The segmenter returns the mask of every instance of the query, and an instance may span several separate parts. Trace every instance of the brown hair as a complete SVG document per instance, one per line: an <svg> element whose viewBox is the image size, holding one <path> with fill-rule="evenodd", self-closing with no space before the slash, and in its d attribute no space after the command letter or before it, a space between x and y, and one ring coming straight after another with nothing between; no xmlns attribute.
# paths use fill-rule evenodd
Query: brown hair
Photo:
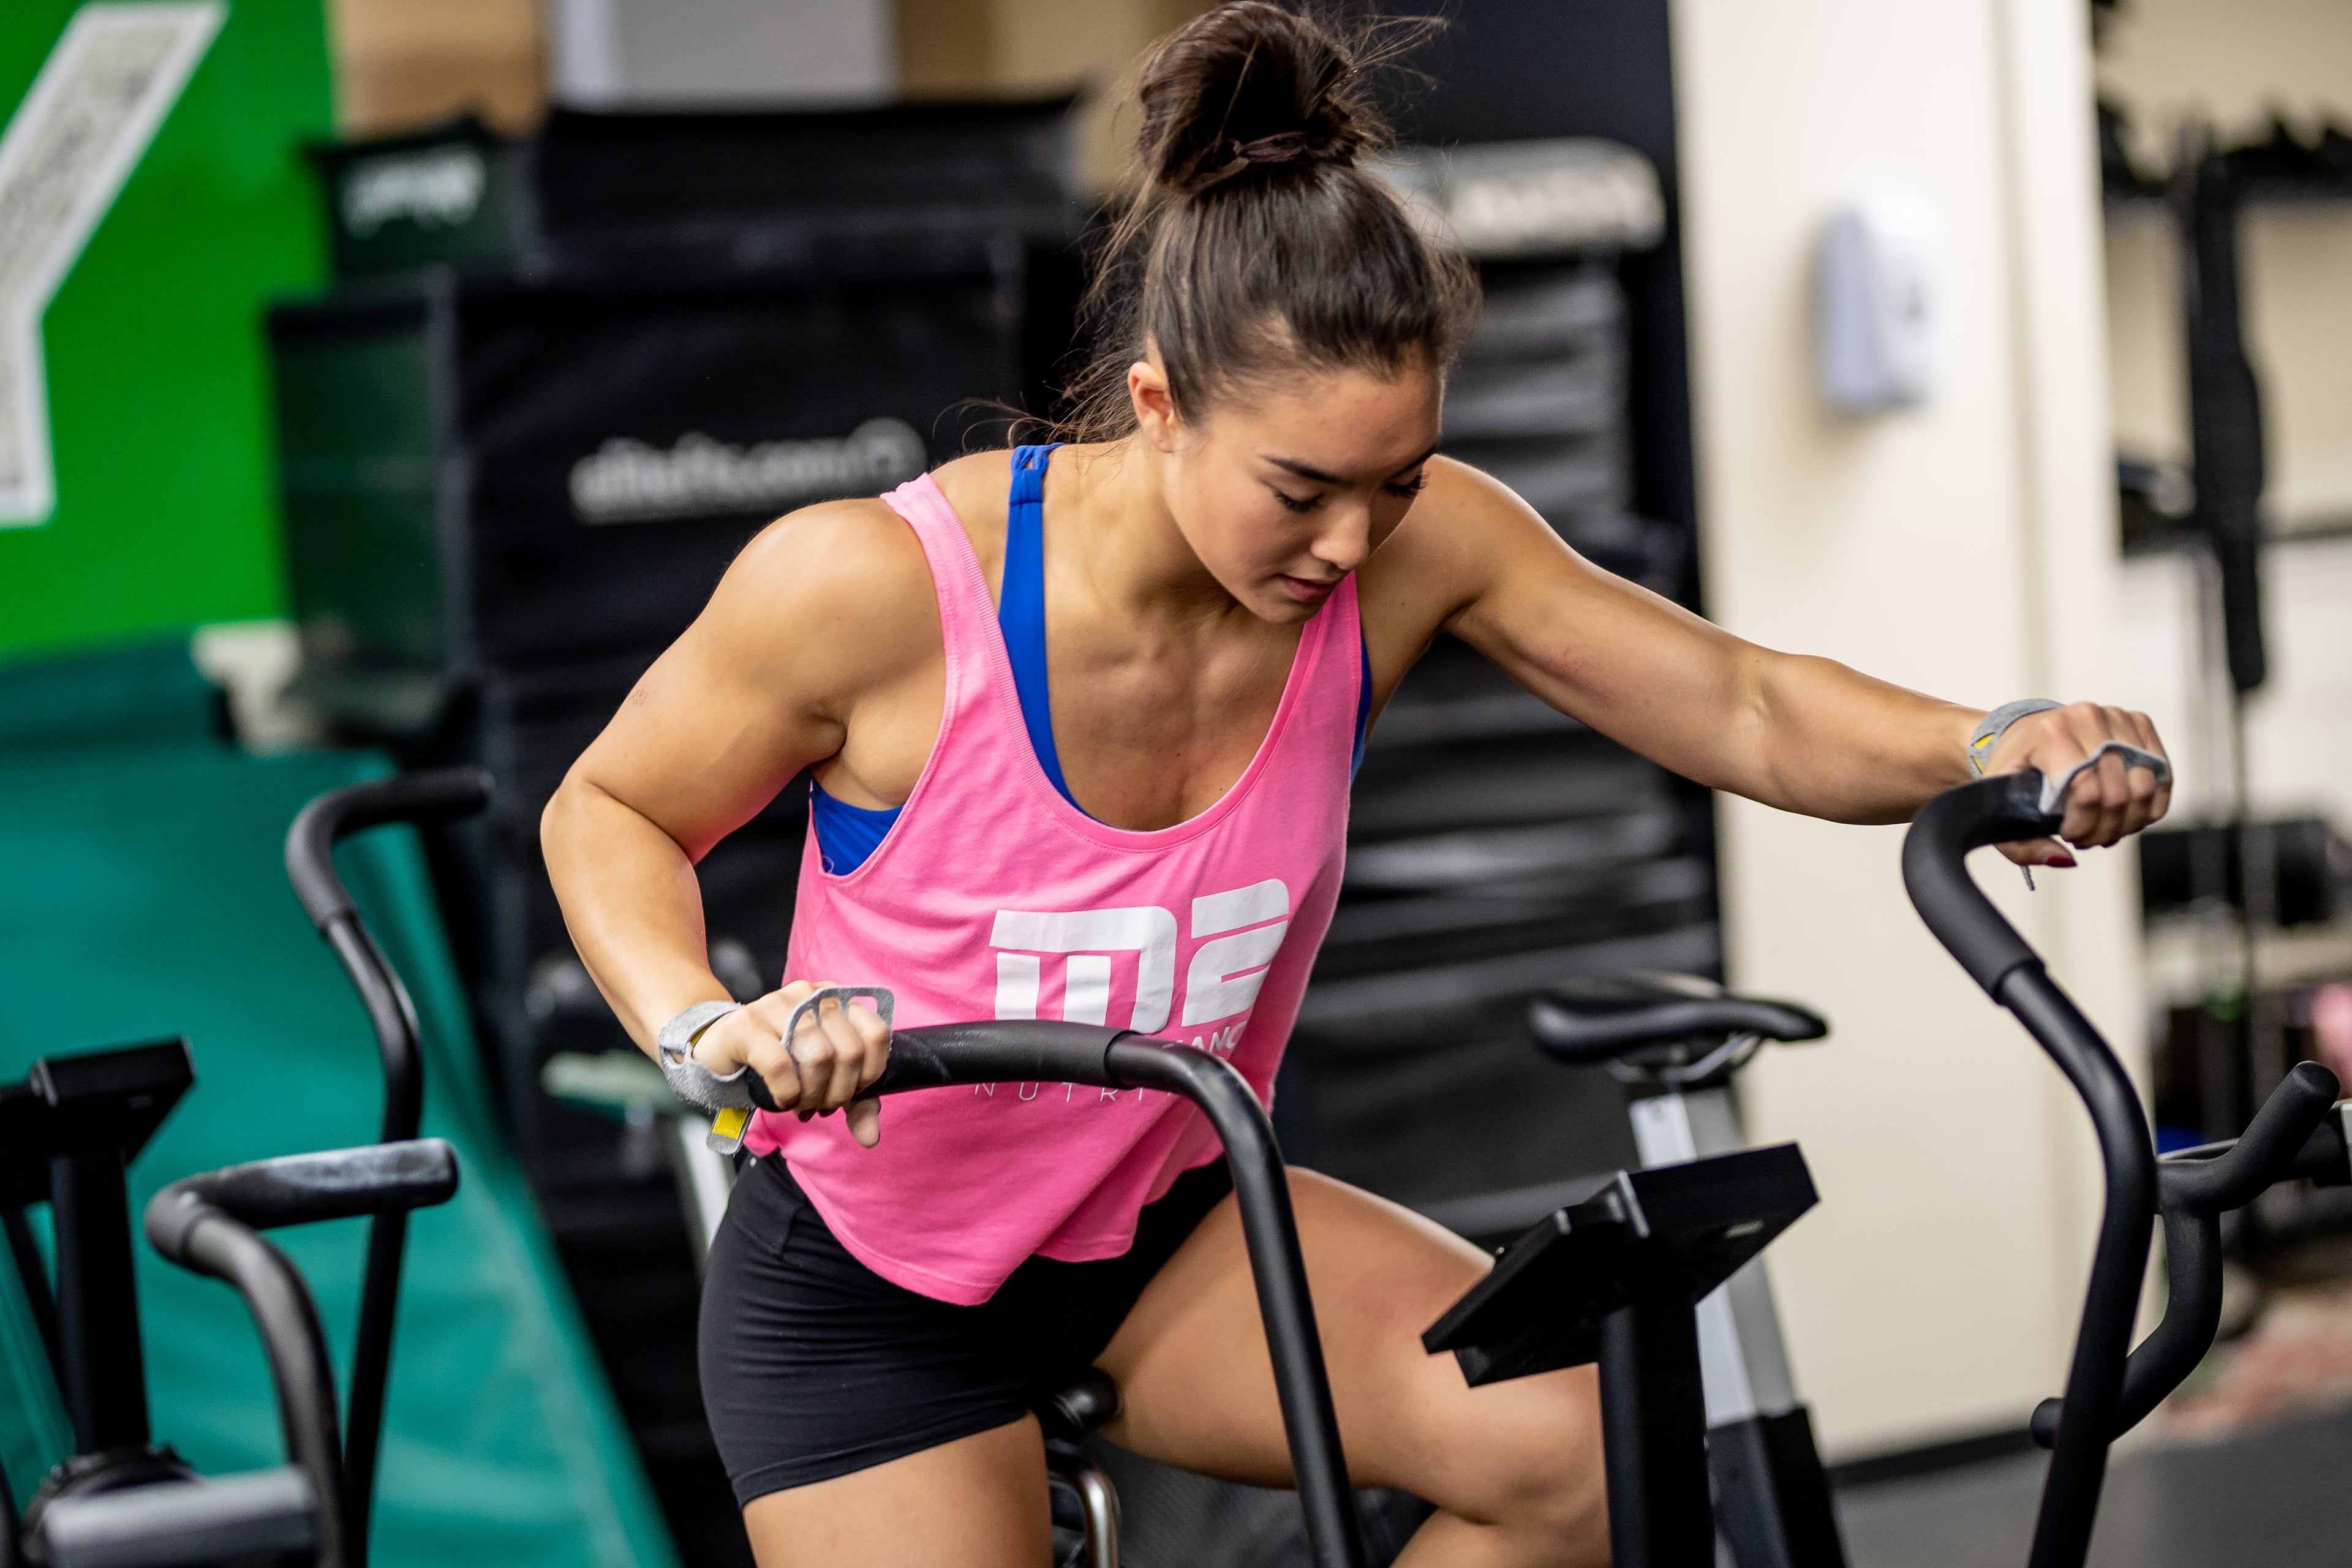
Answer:
<svg viewBox="0 0 2352 1568"><path fill-rule="evenodd" d="M1073 389L1069 439L1112 439L1135 428L1125 373L1149 349L1158 350L1179 415L1194 419L1229 393L1288 370L1353 368L1391 378L1421 363L1444 374L1477 312L1477 287L1467 261L1424 237L1386 185L1357 163L1389 142L1370 89L1369 74L1433 29L1430 23L1383 24L1349 35L1263 0L1234 0L1204 14L1160 42L1140 68L1137 183L1108 234L1087 302L1102 350Z"/></svg>

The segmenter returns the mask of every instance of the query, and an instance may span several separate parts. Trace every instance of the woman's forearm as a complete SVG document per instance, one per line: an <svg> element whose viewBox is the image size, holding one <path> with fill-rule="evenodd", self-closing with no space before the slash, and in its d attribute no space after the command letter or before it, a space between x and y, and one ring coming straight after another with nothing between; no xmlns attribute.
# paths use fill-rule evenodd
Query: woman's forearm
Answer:
<svg viewBox="0 0 2352 1568"><path fill-rule="evenodd" d="M546 862L573 945L599 989L634 1040L649 1053L660 1025L694 1003L729 997L709 966L702 902L692 862L668 832L575 772L555 793L541 818L541 843Z"/></svg>
<svg viewBox="0 0 2352 1568"><path fill-rule="evenodd" d="M1830 659L1771 653L1757 666L1751 706L1759 787L1740 791L1782 809L1847 823L1890 823L1908 820L1928 798L1971 777L1967 753L1969 737L1982 713L1868 677Z"/></svg>

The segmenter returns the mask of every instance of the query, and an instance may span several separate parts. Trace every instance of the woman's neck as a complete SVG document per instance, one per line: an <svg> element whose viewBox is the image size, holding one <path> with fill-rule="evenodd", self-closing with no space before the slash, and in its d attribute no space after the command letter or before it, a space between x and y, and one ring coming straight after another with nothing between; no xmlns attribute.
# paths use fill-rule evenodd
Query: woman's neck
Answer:
<svg viewBox="0 0 2352 1568"><path fill-rule="evenodd" d="M1167 497L1168 458L1136 437L1102 445L1066 448L1059 456L1071 457L1053 515L1062 540L1076 546L1074 561L1105 611L1131 624L1187 625L1221 622L1247 612L1203 564L1177 524Z"/></svg>

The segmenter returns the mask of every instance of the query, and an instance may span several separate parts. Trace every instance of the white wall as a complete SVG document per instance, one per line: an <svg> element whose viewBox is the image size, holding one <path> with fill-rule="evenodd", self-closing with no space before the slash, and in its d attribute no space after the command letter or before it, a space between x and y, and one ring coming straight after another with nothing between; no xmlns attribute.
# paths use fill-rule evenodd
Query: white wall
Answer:
<svg viewBox="0 0 2352 1568"><path fill-rule="evenodd" d="M1825 654L1890 679L1982 707L2021 695L2108 692L2116 586L2087 44L2080 7L2041 1L1676 0L1675 27L1704 561L1711 614L1733 630L1769 645ZM1759 1063L1748 1095L1755 1134L1801 1141L1825 1202L1771 1253L1801 1385L1833 1456L2016 1424L2058 1384L2086 1269L2097 1194L2087 1131L2056 1073L1934 943L1904 900L1895 863L1900 829L1839 828L1730 801L1722 813L1727 942L1733 983L1818 1003L1838 1026L1832 1042ZM1822 217L1862 184L1887 178L1911 184L1939 207L1950 235L1944 383L1927 408L1860 425L1831 418L1814 401L1807 342L1809 257ZM2013 870L1980 862L1979 873L2130 1059L2143 1051L2134 888L2126 858L2096 855L2029 901Z"/></svg>
<svg viewBox="0 0 2352 1568"><path fill-rule="evenodd" d="M2183 115L2193 112L2218 121L2228 136L2267 135L2269 116L2275 109L2305 124L2331 112L2343 124L2352 87L2352 8L2336 0L2126 0L2102 49L2097 72L2100 86L2135 110L2134 152L2144 163L2168 164L2172 134Z"/></svg>

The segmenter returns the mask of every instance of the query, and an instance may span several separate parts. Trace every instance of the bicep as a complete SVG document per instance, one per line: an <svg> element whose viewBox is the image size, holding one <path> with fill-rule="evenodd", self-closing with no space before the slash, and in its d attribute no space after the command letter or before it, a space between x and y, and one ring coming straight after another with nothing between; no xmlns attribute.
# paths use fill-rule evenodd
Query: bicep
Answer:
<svg viewBox="0 0 2352 1568"><path fill-rule="evenodd" d="M830 738L823 718L783 690L761 690L697 628L691 629L656 661L572 768L572 778L616 800L662 828L694 859L756 813L802 768L838 748L837 730Z"/></svg>
<svg viewBox="0 0 2352 1568"><path fill-rule="evenodd" d="M1752 720L1757 682L1770 655L1649 590L1599 568L1568 547L1538 514L1496 482L1478 475L1453 531L1466 552L1465 598L1444 627L1485 653L1522 686L1557 709L1686 776L1712 784L1729 784L1734 769L1725 745Z"/></svg>

